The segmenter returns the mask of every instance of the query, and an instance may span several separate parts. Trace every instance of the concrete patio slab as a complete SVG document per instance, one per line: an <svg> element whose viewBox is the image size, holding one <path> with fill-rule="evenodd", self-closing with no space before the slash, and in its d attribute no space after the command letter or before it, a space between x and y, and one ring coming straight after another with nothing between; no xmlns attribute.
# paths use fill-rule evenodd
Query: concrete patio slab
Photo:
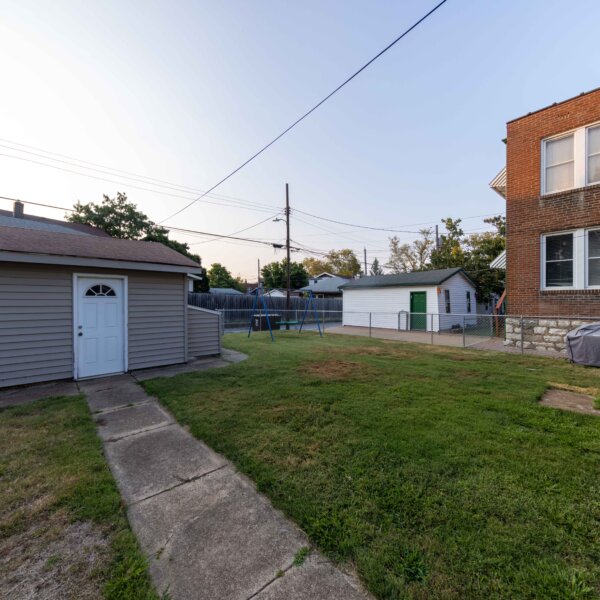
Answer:
<svg viewBox="0 0 600 600"><path fill-rule="evenodd" d="M128 437L106 444L105 451L109 462L112 466L114 475L118 482L121 493L128 504L139 501L199 477L227 464L226 460L180 427L162 427L156 429Z"/></svg>
<svg viewBox="0 0 600 600"><path fill-rule="evenodd" d="M117 389L127 383L131 382L131 376L128 374L117 374L117 375L88 379L78 380L78 385L80 390L87 394L89 393L93 393L104 390Z"/></svg>
<svg viewBox="0 0 600 600"><path fill-rule="evenodd" d="M98 412L141 403L148 402L148 396L143 388L130 377L130 381L114 388L103 389L90 394L89 393L88 402L91 412Z"/></svg>
<svg viewBox="0 0 600 600"><path fill-rule="evenodd" d="M0 408L20 405L46 398L55 397L77 395L80 393L75 381L59 381L56 382L16 387L0 391Z"/></svg>
<svg viewBox="0 0 600 600"><path fill-rule="evenodd" d="M171 377L179 374L197 372L215 368L228 366L231 363L217 357L208 359L201 359L182 364L132 371L132 375L136 380L141 381L161 377Z"/></svg>
<svg viewBox="0 0 600 600"><path fill-rule="evenodd" d="M118 439L125 436L130 435L151 429L155 429L166 425L173 424L172 418L155 402L151 401L145 404L140 404L107 412L95 413L94 418L98 426L98 431L101 438L106 441Z"/></svg>
<svg viewBox="0 0 600 600"><path fill-rule="evenodd" d="M211 599L246 600L276 579L278 572L286 570L292 565L295 554L308 543L305 536L257 493L253 485L227 466L206 476L131 506L129 510L130 522L144 550L151 556L150 570L160 595L166 591L175 599Z"/></svg>
<svg viewBox="0 0 600 600"><path fill-rule="evenodd" d="M257 600L280 600L284 599L303 600L366 600L370 597L361 589L360 585L356 579L340 571L329 561L317 553L313 553L306 559L305 563L298 567L293 567L254 597Z"/></svg>

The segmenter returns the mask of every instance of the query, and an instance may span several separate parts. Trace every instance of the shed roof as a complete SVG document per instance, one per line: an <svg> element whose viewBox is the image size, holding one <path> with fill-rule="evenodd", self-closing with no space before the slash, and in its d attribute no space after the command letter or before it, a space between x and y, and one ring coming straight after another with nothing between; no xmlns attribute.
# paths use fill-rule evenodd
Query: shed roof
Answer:
<svg viewBox="0 0 600 600"><path fill-rule="evenodd" d="M213 294L234 295L244 295L243 292L233 288L220 288L216 287L218 288L210 288L209 292Z"/></svg>
<svg viewBox="0 0 600 600"><path fill-rule="evenodd" d="M303 292L307 291L311 291L314 293L339 293L339 288L343 285L352 281L352 279L338 276L332 276L330 277L324 277L320 279L311 278L309 285L303 287L298 290Z"/></svg>
<svg viewBox="0 0 600 600"><path fill-rule="evenodd" d="M422 287L439 285L451 277L457 274L463 275L468 281L472 283L462 267L405 273L390 275L370 276L351 281L340 287L344 290L351 289L387 287Z"/></svg>
<svg viewBox="0 0 600 600"><path fill-rule="evenodd" d="M193 270L199 268L199 264L163 244L156 242L128 240L90 235L75 235L62 232L4 226L0 225L0 251L31 255L48 255L58 257L76 257L86 259L96 259L127 262L132 263L149 263L189 268Z"/></svg>

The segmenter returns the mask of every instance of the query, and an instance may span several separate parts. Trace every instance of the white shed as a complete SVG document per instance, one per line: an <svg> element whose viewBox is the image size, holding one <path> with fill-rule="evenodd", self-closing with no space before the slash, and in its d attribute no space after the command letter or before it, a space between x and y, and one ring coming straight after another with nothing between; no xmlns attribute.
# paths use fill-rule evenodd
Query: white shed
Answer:
<svg viewBox="0 0 600 600"><path fill-rule="evenodd" d="M462 268L452 268L399 274L364 277L350 282L341 287L343 294L343 325L356 326L368 326L401 330L439 331L476 323L476 309L475 286Z"/></svg>

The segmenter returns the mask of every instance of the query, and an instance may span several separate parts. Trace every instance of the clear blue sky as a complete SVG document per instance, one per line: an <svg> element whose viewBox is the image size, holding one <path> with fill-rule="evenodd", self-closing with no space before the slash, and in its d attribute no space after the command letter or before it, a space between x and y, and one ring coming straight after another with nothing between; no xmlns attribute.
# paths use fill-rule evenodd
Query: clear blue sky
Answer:
<svg viewBox="0 0 600 600"><path fill-rule="evenodd" d="M407 2L305 1L86 2L0 1L0 61L3 65L0 101L0 137L205 190L269 140L436 3L422 0ZM600 85L599 2L546 0L510 1L452 0L279 143L220 188L218 192L265 205L282 206L285 182L290 182L292 206L323 216L367 225L397 227L426 222L433 224L444 216L462 217L504 212L504 202L487 185L504 163L505 121ZM110 184L0 155L0 195L70 206L77 200L94 201L122 190L157 222L187 201L135 189L126 182ZM386 260L387 235L306 219L313 224L292 221L292 237L300 243L323 250L349 246ZM174 225L228 234L268 217L269 213L199 203L172 221ZM255 277L256 258L267 261L283 257L267 248L218 241L194 246L207 265L218 260L247 279ZM241 235L281 240L284 226L270 221ZM463 222L467 231L483 229L481 218ZM42 160L1 147L0 153ZM200 239L177 234L182 241L196 242ZM346 233L337 236L317 227ZM408 242L414 235L399 236Z"/></svg>

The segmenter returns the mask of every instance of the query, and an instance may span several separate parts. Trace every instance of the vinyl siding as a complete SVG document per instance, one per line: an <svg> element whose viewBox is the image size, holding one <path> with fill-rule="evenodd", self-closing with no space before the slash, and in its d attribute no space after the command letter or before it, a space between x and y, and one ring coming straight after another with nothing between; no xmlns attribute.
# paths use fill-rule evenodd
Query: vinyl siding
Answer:
<svg viewBox="0 0 600 600"><path fill-rule="evenodd" d="M0 263L0 387L73 378L72 288L74 272L107 276L125 274L128 278L128 307L129 369L134 369L180 363L186 361L186 301L185 276L180 274L89 268Z"/></svg>
<svg viewBox="0 0 600 600"><path fill-rule="evenodd" d="M441 292L438 297L439 303L440 323L442 329L449 329L455 326L462 326L464 317L466 324L474 324L477 322L476 313L476 306L475 289L469 281L459 274L452 277L446 281L440 286ZM444 290L450 290L451 315L445 314L445 295ZM466 294L467 290L471 292L471 317L468 316Z"/></svg>
<svg viewBox="0 0 600 600"><path fill-rule="evenodd" d="M73 374L72 328L72 275L70 271L1 263L0 268L0 387L58 379L71 378Z"/></svg>
<svg viewBox="0 0 600 600"><path fill-rule="evenodd" d="M188 357L195 357L219 354L221 351L221 336L220 317L219 313L195 307L188 306Z"/></svg>
<svg viewBox="0 0 600 600"><path fill-rule="evenodd" d="M129 369L139 369L185 362L186 326L185 304L187 299L184 276L180 274L128 272Z"/></svg>

